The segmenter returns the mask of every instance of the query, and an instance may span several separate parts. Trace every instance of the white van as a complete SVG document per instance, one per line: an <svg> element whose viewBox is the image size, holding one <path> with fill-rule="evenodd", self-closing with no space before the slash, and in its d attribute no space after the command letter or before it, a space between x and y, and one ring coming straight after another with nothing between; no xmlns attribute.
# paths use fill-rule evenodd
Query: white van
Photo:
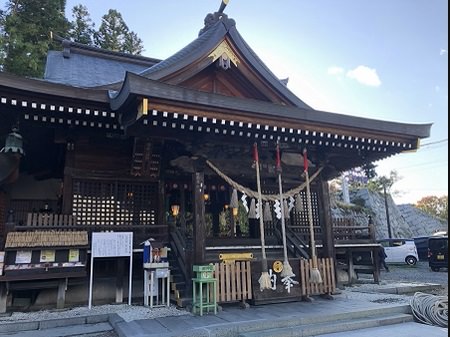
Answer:
<svg viewBox="0 0 450 337"><path fill-rule="evenodd" d="M388 263L405 263L408 265L416 265L417 261L419 261L419 258L417 250L414 239L383 239L378 241L384 248L387 256L385 260L387 264Z"/></svg>

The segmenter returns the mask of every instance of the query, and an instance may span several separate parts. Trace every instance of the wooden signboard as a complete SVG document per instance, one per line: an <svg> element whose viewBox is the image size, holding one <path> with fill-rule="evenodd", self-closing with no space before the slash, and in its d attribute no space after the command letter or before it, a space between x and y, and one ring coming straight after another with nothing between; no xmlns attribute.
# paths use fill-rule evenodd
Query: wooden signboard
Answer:
<svg viewBox="0 0 450 337"><path fill-rule="evenodd" d="M261 275L262 270L261 261L251 261L253 298L253 304L259 304L278 303L292 301L300 301L302 297L301 284L293 284L287 289L286 283L282 282L283 277L281 276L281 272L279 268L281 260L274 260L268 259L269 274L271 277L273 289L266 289L262 291L260 289L260 285L258 281ZM299 283L300 280L300 272L299 259L290 259L289 262L293 271L297 275L291 279Z"/></svg>

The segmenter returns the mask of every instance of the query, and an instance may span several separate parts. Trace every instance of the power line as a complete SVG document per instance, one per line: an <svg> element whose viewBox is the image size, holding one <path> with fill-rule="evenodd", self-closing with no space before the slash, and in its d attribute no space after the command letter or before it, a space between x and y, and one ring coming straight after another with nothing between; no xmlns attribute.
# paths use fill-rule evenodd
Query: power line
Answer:
<svg viewBox="0 0 450 337"><path fill-rule="evenodd" d="M448 142L448 137L447 139L443 139L441 140L428 143L421 144L421 147L424 147L433 145L442 143L447 142Z"/></svg>
<svg viewBox="0 0 450 337"><path fill-rule="evenodd" d="M448 160L444 160L442 161L424 162L417 164L400 167L394 168L398 171L399 170L411 169L414 168L427 166L428 167L438 167L448 164Z"/></svg>

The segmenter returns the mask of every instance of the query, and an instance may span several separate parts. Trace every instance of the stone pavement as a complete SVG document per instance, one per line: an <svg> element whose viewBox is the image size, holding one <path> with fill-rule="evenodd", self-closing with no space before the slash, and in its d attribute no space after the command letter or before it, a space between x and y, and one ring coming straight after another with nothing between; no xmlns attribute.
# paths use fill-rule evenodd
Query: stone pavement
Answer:
<svg viewBox="0 0 450 337"><path fill-rule="evenodd" d="M448 329L425 325L413 322L405 323L378 327L366 329L362 329L353 331L348 331L323 335L319 335L314 337L373 337L377 336L396 337L441 337L448 336Z"/></svg>
<svg viewBox="0 0 450 337"><path fill-rule="evenodd" d="M344 292L334 296L334 301L315 296L313 302L294 302L254 306L245 310L241 309L236 305L225 306L217 315L167 317L150 320L138 320L130 322L119 322L115 327L120 337L140 337L193 336L197 337L210 336L228 336L251 337L276 336L323 336L329 331L334 332L355 329L375 328L384 331L393 327L399 329L403 334L389 334L396 337L415 337L413 331L423 331L422 335L416 336L439 337L447 336L447 329L442 329L413 322L413 318L410 314L409 297L391 294L404 293L403 285L393 284L390 291L383 289L390 294L378 294L362 293L357 295ZM374 331L369 329L367 335L356 336L375 336ZM334 336L350 336L348 331ZM426 291L427 286L422 284L419 291ZM429 285L430 289L440 285ZM400 327L390 324L400 324Z"/></svg>
<svg viewBox="0 0 450 337"><path fill-rule="evenodd" d="M99 317L89 317L88 322L71 324L69 319L57 321L54 328L46 321L47 329L34 329L3 332L0 325L0 337L47 337L80 336L95 333L97 328L101 328L96 336L101 336L101 331L107 331L113 328L120 337L221 337L280 337L284 336L349 337L371 337L386 334L393 337L443 337L448 335L447 329L415 323L409 305L409 296L397 295L405 292L407 286L409 291L414 291L410 284L391 284L389 292L384 288L385 293L376 293L364 288L359 291L344 291L333 296L333 300L315 296L312 302L293 302L252 306L247 309L241 309L238 304L225 305L217 315L207 313L203 316L185 315L127 321L116 314ZM425 292L438 286L422 284L418 291Z"/></svg>

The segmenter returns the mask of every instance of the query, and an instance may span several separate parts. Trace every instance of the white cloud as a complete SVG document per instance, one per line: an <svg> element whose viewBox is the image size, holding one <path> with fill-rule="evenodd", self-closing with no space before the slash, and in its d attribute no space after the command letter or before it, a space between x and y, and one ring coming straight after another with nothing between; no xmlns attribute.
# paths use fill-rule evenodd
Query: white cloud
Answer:
<svg viewBox="0 0 450 337"><path fill-rule="evenodd" d="M376 69L373 69L366 66L360 65L354 69L347 72L346 76L350 78L354 79L360 83L369 86L373 86L377 87L381 85L381 81L378 76Z"/></svg>
<svg viewBox="0 0 450 337"><path fill-rule="evenodd" d="M327 73L330 75L338 75L344 73L344 69L341 67L336 66L332 66L328 68Z"/></svg>
<svg viewBox="0 0 450 337"><path fill-rule="evenodd" d="M441 57L442 56L446 54L447 54L448 51L445 49L441 49L440 52Z"/></svg>

